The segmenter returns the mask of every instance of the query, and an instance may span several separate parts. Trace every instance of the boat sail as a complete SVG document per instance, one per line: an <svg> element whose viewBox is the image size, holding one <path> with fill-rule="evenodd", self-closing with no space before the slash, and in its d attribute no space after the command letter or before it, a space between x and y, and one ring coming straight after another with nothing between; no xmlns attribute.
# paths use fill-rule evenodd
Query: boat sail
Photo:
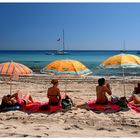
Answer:
<svg viewBox="0 0 140 140"><path fill-rule="evenodd" d="M125 41L123 41L123 50L120 50L120 52L124 53L128 51L125 49Z"/></svg>
<svg viewBox="0 0 140 140"><path fill-rule="evenodd" d="M65 51L65 47L64 36L64 28L63 30L63 49L61 50L57 50L55 53L55 55L70 55L70 53ZM60 41L60 37L59 39L56 41Z"/></svg>
<svg viewBox="0 0 140 140"><path fill-rule="evenodd" d="M63 49L61 50L56 50L52 52L53 51L47 52L44 53L47 55L70 55L70 53L65 51L65 47L64 36L64 28L63 30L63 43L62 41L63 45ZM62 40L60 39L60 37L57 41L57 42Z"/></svg>

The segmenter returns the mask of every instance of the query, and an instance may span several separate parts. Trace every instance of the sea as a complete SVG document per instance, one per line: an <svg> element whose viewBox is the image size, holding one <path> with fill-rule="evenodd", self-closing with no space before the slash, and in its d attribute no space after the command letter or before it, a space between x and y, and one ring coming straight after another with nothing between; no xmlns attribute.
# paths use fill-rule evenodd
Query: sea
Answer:
<svg viewBox="0 0 140 140"><path fill-rule="evenodd" d="M3 50L5 51L0 51L0 63L12 61L19 63L21 63L29 67L36 73L40 73L40 70L47 65L53 61L57 60L58 59L71 59L80 61L82 63L90 69L93 73L92 75L99 76L122 76L122 69L103 69L99 67L100 63L110 56L116 55L122 53L118 50L119 51L109 50L66 50L66 52L70 53L67 55L54 55L54 52L49 50ZM140 69L138 68L133 68L129 69L125 69L125 76L140 76ZM132 54L136 55L140 57L140 51L135 50L131 51L128 50L128 51L124 53L131 54Z"/></svg>

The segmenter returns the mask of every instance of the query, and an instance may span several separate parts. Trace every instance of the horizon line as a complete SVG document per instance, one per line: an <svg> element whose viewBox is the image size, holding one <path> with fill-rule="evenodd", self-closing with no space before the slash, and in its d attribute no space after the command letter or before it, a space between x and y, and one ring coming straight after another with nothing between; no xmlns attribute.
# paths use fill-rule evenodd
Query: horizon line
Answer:
<svg viewBox="0 0 140 140"><path fill-rule="evenodd" d="M31 49L27 50L29 49L23 50L18 49L16 50L0 50L1 51L57 51L59 50L55 50L47 49L49 50L45 49L39 50L35 49ZM77 49L79 50L64 50L67 51L123 51L121 50L115 50L111 49L103 50L105 49L100 50L96 50L95 48L95 50L89 49L85 50L87 49L81 49L83 50ZM130 50L125 49L125 51L140 51L140 49L135 50L133 49L134 50L128 49Z"/></svg>

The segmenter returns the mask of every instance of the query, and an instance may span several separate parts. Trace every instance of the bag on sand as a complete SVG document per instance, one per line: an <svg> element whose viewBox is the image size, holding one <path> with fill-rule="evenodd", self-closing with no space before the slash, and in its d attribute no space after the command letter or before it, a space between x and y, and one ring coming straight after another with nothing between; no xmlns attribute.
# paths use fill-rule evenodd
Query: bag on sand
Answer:
<svg viewBox="0 0 140 140"><path fill-rule="evenodd" d="M127 108L128 106L127 107L128 102L126 98L127 97L120 97L120 98L116 96L112 96L111 98L111 102L114 104L116 104L120 106L121 107Z"/></svg>
<svg viewBox="0 0 140 140"><path fill-rule="evenodd" d="M128 106L127 107L128 102L126 98L127 97L120 97L118 104L121 108L122 107L127 108Z"/></svg>
<svg viewBox="0 0 140 140"><path fill-rule="evenodd" d="M111 95L111 101L113 104L117 104L119 101L119 97L113 95L112 97Z"/></svg>
<svg viewBox="0 0 140 140"><path fill-rule="evenodd" d="M63 110L64 109L68 109L72 107L72 101L71 100L67 95L64 100L63 98L61 103L62 105Z"/></svg>

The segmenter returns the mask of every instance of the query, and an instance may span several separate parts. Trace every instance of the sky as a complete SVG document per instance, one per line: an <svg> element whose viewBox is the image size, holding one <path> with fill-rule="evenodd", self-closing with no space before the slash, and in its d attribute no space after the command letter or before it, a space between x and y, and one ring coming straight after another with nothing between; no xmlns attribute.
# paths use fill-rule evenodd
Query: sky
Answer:
<svg viewBox="0 0 140 140"><path fill-rule="evenodd" d="M124 40L125 42L125 49L130 50L140 50L140 3L99 3L95 2L89 3L53 3L35 3L0 3L0 50L51 50L62 49L63 37L62 31L64 28L64 35L65 49L68 50L120 50L124 48ZM60 41L56 41L59 39L60 37Z"/></svg>

